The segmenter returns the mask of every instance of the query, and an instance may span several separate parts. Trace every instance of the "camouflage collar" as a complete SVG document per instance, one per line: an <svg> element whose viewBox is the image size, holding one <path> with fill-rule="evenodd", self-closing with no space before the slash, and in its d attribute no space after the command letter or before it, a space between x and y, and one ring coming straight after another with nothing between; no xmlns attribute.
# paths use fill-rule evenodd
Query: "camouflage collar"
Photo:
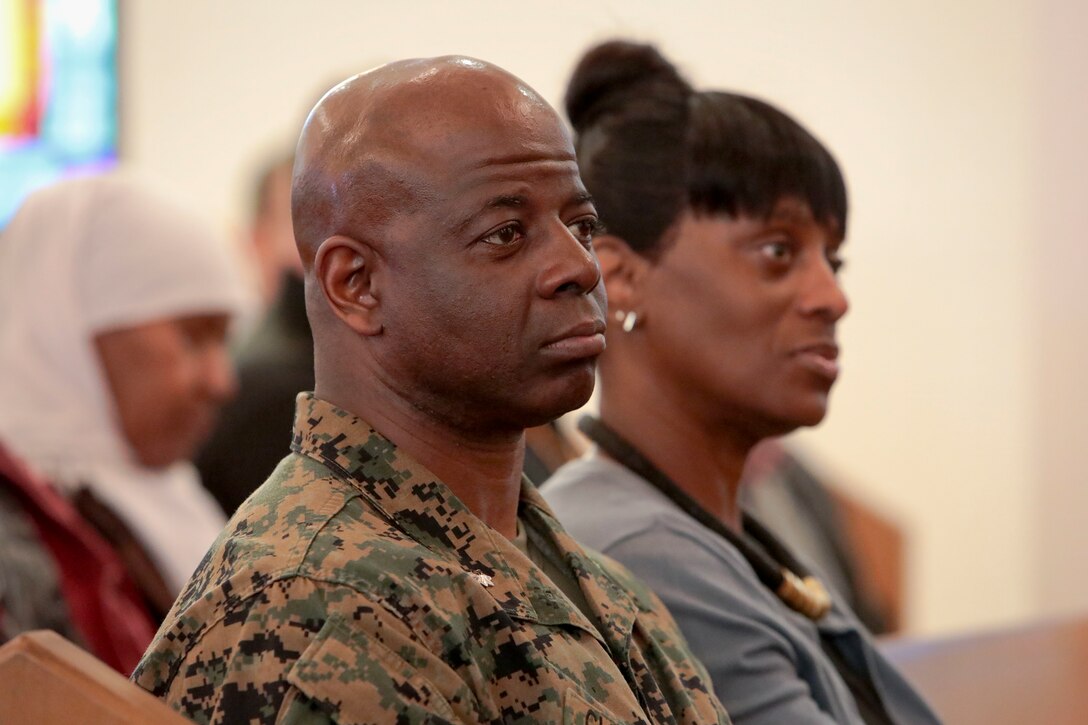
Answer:
<svg viewBox="0 0 1088 725"><path fill-rule="evenodd" d="M298 396L292 450L320 462L356 490L396 528L438 556L451 560L473 576L509 615L550 625L567 624L581 628L600 640L602 631L612 651L625 653L639 607L559 525L546 503L527 479L522 480L521 517L549 540L559 558L567 563L603 626L595 628L510 541L479 519L428 469L402 452L361 418L305 392Z"/></svg>

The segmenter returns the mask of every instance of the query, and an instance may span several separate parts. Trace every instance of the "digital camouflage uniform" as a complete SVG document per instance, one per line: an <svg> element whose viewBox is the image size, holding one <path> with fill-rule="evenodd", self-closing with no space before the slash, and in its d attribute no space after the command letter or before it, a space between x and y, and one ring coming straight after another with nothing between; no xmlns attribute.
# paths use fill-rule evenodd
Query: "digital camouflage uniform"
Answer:
<svg viewBox="0 0 1088 725"><path fill-rule="evenodd" d="M306 393L299 397L291 455L237 512L182 593L132 678L192 719L204 723L400 723L483 722L494 723L729 722L707 685L708 679L659 601L616 563L586 553L562 530L532 486L523 482L519 515L523 524L544 535L575 576L600 624L599 630L512 543L473 515L442 483L358 418Z"/></svg>

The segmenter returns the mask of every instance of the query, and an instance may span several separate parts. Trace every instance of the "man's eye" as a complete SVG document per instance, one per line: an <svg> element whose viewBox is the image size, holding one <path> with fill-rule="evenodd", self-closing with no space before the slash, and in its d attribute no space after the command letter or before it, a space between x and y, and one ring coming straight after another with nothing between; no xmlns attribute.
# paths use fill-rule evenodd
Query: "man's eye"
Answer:
<svg viewBox="0 0 1088 725"><path fill-rule="evenodd" d="M575 221L567 225L574 237L587 246L591 244L595 236L603 232L603 226L597 217L587 217Z"/></svg>
<svg viewBox="0 0 1088 725"><path fill-rule="evenodd" d="M488 244L499 246L508 246L521 240L523 236L519 225L513 223L502 227L481 238L481 242Z"/></svg>

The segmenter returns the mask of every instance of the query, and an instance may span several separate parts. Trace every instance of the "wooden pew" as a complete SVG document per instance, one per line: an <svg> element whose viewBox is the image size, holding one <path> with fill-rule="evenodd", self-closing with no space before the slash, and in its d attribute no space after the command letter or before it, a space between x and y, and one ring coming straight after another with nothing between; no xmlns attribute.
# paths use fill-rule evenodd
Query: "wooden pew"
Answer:
<svg viewBox="0 0 1088 725"><path fill-rule="evenodd" d="M74 725L88 723L99 725L183 725L189 722L162 702L137 686L87 652L52 631L38 630L20 635L0 648L0 723L44 725Z"/></svg>
<svg viewBox="0 0 1088 725"><path fill-rule="evenodd" d="M1083 725L1088 722L1088 620L1088 616L1070 620L1049 621L1013 628L968 635L928 640L904 638L885 642L880 647L926 698L948 725L1021 725L1026 722L1053 725Z"/></svg>

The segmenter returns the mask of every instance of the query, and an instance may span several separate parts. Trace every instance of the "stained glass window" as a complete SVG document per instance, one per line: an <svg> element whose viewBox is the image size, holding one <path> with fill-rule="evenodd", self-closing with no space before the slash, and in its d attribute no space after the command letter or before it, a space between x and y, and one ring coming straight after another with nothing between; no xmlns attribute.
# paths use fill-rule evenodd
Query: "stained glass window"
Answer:
<svg viewBox="0 0 1088 725"><path fill-rule="evenodd" d="M0 0L0 227L4 226L26 194L35 188L67 175L109 168L117 162L117 0Z"/></svg>

